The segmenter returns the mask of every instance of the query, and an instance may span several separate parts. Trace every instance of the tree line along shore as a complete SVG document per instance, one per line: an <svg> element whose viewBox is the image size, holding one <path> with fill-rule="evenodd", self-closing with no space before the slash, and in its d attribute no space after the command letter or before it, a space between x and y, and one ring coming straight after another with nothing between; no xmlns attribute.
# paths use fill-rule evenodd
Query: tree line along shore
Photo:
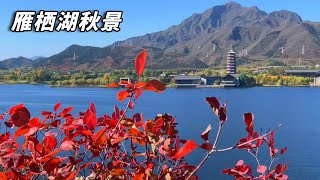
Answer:
<svg viewBox="0 0 320 180"><path fill-rule="evenodd" d="M67 72L55 71L51 71L43 68L39 68L35 70L4 70L0 71L0 84L48 84L52 86L71 87L87 86L102 87L113 82L119 82L121 78L137 79L133 69L115 70L107 70L99 72L80 70L76 70ZM246 87L259 86L309 86L313 83L313 79L309 77L287 75L284 73L286 69L290 69L291 67L240 67L236 70L239 75L240 86ZM227 74L226 70L222 69L206 68L208 69L185 69L163 70L156 70L146 69L143 78L139 79L142 81L147 81L151 79L157 79L169 87L175 87L174 76L177 75L200 75L213 77L222 77ZM219 87L221 80L217 80L212 83L210 87Z"/></svg>

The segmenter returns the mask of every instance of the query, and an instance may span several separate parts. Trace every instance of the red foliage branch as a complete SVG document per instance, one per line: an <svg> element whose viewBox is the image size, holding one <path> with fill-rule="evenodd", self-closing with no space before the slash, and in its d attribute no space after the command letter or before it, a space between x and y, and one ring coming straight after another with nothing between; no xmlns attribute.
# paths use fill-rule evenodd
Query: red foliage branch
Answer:
<svg viewBox="0 0 320 180"><path fill-rule="evenodd" d="M86 112L80 112L77 117L72 114L73 107L63 107L59 101L53 108L53 112L47 111L42 111L42 117L32 117L28 109L22 104L16 105L0 115L0 123L4 122L7 132L0 134L0 164L1 168L0 179L37 179L41 177L47 179L79 179L83 178L100 180L111 179L131 179L135 180L144 179L198 179L197 172L212 154L237 149L244 149L257 160L257 176L255 176L250 166L245 164L243 160L239 161L234 168L224 169L223 173L233 176L238 180L247 179L268 179L283 180L289 178L284 173L289 165L278 164L273 167L273 163L278 157L286 152L288 148L284 148L279 152L275 146L274 135L274 130L261 134L254 131L254 117L252 113L244 113L244 121L248 135L233 146L227 148L219 149L218 144L222 130L228 118L227 113L227 105L219 102L217 98L211 97L205 98L219 121L219 126L214 140L210 141L209 136L212 126L208 126L200 136L205 142L199 145L194 140L182 140L178 135L176 119L169 115L157 115L153 120L145 120L141 112L130 115L129 111L133 112L136 101L144 91L163 92L167 87L157 80L152 80L148 82L133 82L125 84L126 90L121 90L116 97L120 101L129 100L124 110L114 107L114 111L110 116L106 114L97 118L95 105L91 104ZM197 166L189 165L184 157L198 148L206 150L207 154ZM263 145L267 145L269 149L271 158L269 167L260 163L258 156L259 148ZM142 51L136 58L135 65L138 76L141 77L145 68L147 55L146 51ZM119 87L119 83L115 82L108 85L109 88Z"/></svg>

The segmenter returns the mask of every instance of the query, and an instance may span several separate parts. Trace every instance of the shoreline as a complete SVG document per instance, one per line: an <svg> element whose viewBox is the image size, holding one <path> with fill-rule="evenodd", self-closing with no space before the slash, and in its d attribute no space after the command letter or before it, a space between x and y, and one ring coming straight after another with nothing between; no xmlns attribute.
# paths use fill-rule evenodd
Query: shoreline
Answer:
<svg viewBox="0 0 320 180"><path fill-rule="evenodd" d="M49 87L56 88L104 88L107 86L105 85L92 85L74 86L75 85L65 86L51 85L50 82L44 82L32 83L24 81L0 81L0 85L24 85L22 84L29 85L48 85ZM166 85L166 88L187 88L191 89L192 88L196 89L203 88L220 88L218 89L224 88L228 89L229 88L244 88L263 87L305 87L318 87L320 86L304 85L287 85L289 86L283 85L264 85L248 86L230 87L226 87L219 85L198 86L196 87L177 87L173 85Z"/></svg>

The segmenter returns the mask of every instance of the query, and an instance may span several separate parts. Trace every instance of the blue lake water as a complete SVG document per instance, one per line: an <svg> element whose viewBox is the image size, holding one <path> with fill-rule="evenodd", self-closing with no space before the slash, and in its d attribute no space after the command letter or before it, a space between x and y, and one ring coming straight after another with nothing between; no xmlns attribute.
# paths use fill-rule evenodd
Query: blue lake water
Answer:
<svg viewBox="0 0 320 180"><path fill-rule="evenodd" d="M228 113L229 117L223 130L221 138L219 142L219 148L224 148L234 145L238 140L246 135L244 129L245 128L242 116L244 112L253 112L255 115L255 128L265 131L282 123L282 127L276 132L276 145L279 149L285 146L288 146L288 152L277 162L289 162L289 168L287 172L290 179L320 179L320 155L319 151L320 147L320 88L315 88L263 87L255 87L257 88L237 89L218 89L214 88L198 89L169 89L162 93L144 93L136 103L136 112L144 112L145 118L152 119L158 114L169 113L176 117L179 124L180 135L182 139L193 139L200 144L202 142L200 135L205 129L211 123L216 131L217 127L217 121L205 100L206 96L215 96L228 103ZM61 101L64 106L74 106L76 111L84 111L88 107L90 102L94 102L100 115L106 113L110 114L113 110L114 104L124 109L125 103L119 103L116 99L117 89L91 88L54 88L44 85L0 85L0 107L6 109L16 104L23 103L29 108L33 116L38 116L39 110L51 110L57 101ZM233 179L230 177L219 172L225 168L233 167L240 158L246 162L255 165L255 160L247 152L234 150L234 151L218 154L214 154L205 164L198 174L201 179ZM188 157L188 161L192 164L197 164L206 153L198 149ZM268 152L262 149L263 154L260 155L262 165L269 159ZM212 139L214 134L210 134Z"/></svg>

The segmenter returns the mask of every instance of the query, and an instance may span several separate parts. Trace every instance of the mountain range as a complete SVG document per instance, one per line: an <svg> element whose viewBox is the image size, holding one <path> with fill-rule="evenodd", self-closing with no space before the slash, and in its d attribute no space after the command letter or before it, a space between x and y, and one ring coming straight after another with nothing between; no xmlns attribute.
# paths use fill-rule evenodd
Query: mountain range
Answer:
<svg viewBox="0 0 320 180"><path fill-rule="evenodd" d="M63 51L50 57L43 57L33 60L22 57L8 59L0 62L0 69L48 67L47 68L55 70L71 70L92 69L99 70L111 68L127 68L133 66L133 60L137 53L146 48L148 52L148 68L202 68L225 64L224 60L227 52L232 49L240 56L238 64L266 62L273 64L282 59L293 59L301 57L308 59L309 63L320 63L320 23L305 21L296 13L284 10L267 13L255 7L244 7L234 1L223 5L215 6L202 13L194 14L180 23L165 30L137 37L133 37L122 41L117 41L112 44L102 48L98 47L71 45Z"/></svg>

